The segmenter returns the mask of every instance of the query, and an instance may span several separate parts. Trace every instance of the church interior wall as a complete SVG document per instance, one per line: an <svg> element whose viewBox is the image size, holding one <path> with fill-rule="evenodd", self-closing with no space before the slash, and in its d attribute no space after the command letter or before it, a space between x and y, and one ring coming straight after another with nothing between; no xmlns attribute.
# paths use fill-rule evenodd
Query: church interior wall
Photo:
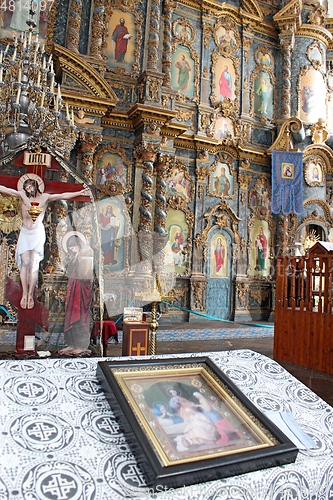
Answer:
<svg viewBox="0 0 333 500"><path fill-rule="evenodd" d="M308 177L303 179L303 200L327 200L327 207L317 203L306 204L302 215L289 219L289 245L302 228L318 224L328 239L331 227L332 190L332 158L327 152L333 121L331 100L333 81L330 88L326 59L332 56L332 26L318 6L292 1L293 16L288 11L286 2L204 2L200 4L191 0L135 3L131 0L83 2L79 0L66 0L55 3L46 47L54 56L57 79L62 86L64 98L73 112L78 132L78 142L68 154L72 164L82 174L98 196L123 196L130 224L136 234L140 256L154 258L154 236L164 235L170 253L157 263L155 271L176 274L175 303L183 311L164 305L162 322L192 320L189 310L212 314L223 319L266 320L274 318L275 257L282 251L282 215L273 215L270 208L271 186L271 148L286 149L287 134L280 138L283 122L294 117L303 121L304 139L291 146L309 155L308 148L316 144L317 148L311 152L321 165L321 185L310 179L314 167L308 167ZM107 264L107 293L114 288L121 304L132 301L126 283L137 283L144 288L149 269L143 265L140 280L132 277L129 269L121 268ZM308 106L316 106L316 101L305 95L315 78L319 78L327 96L323 113L312 121ZM116 43L112 36L122 17L131 29L125 51L115 60ZM172 248L177 227L182 236L181 250L175 253ZM6 35L1 40L3 44L14 41ZM264 244L265 252L258 253L259 246ZM131 255L130 241L125 250ZM320 117L326 122L317 126Z"/></svg>

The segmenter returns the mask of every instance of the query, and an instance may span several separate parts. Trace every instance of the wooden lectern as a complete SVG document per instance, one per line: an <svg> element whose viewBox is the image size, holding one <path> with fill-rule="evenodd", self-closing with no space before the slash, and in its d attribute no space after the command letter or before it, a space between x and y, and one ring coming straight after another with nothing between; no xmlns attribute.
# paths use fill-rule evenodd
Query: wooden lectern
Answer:
<svg viewBox="0 0 333 500"><path fill-rule="evenodd" d="M131 356L148 355L149 351L149 323L141 322L127 322L123 321L123 330L122 353L123 356Z"/></svg>

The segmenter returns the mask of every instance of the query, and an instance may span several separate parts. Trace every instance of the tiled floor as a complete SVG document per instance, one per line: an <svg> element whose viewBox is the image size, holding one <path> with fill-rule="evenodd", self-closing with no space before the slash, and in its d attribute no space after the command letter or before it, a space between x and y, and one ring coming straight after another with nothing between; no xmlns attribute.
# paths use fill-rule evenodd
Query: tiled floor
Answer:
<svg viewBox="0 0 333 500"><path fill-rule="evenodd" d="M251 323L244 325L218 321L205 321L207 322L189 323L178 323L174 325L161 325L157 333L157 354L188 353L231 350L236 349L250 349L265 355L273 359L273 330L271 335L269 329L257 329L251 339L245 336ZM333 376L312 370L281 362L281 365L329 404L333 407ZM188 338L188 340L159 341L158 333L167 330L183 330L183 334L178 337ZM14 346L0 345L0 358L21 358L14 353ZM111 356L122 356L122 343L118 344L109 344L106 355ZM199 340L191 339L192 333L186 334L186 330L198 330L209 331L208 340L204 340L202 334ZM217 329L223 331L222 338L215 338L210 330ZM273 324L269 323L260 322L264 327ZM56 347L52 353L52 357L56 357ZM230 337L226 330L230 329ZM177 336L172 334L172 338Z"/></svg>
<svg viewBox="0 0 333 500"><path fill-rule="evenodd" d="M170 341L158 342L158 331L157 334L157 354L187 353L231 350L238 349L250 349L273 359L273 337L257 338L239 338L219 339L180 341ZM282 366L329 404L333 407L333 376L312 370L300 367L286 363L280 362ZM204 325L201 323L184 323L171 326L161 326L161 329L174 328L181 329L192 328L190 329L203 328L221 328L221 322L211 321L207 321ZM107 356L122 356L122 347L120 343L118 344L108 344ZM243 326L232 323L223 323L223 328L237 328Z"/></svg>

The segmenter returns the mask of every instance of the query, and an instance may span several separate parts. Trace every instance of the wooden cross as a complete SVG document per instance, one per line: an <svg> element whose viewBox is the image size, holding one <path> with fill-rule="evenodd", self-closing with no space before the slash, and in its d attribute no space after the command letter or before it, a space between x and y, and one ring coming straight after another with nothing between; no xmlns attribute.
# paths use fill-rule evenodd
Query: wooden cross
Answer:
<svg viewBox="0 0 333 500"><path fill-rule="evenodd" d="M37 286L35 289L34 296L34 307L31 309L22 309L20 305L20 301L22 297L22 290L21 286L17 284L10 278L6 276L6 299L18 309L17 335L16 340L16 354L34 354L34 347L35 329L35 325L37 324L48 331L49 321L49 310L37 300L36 295ZM28 341L29 348L26 348L25 341ZM26 339L26 337L30 337L30 339Z"/></svg>

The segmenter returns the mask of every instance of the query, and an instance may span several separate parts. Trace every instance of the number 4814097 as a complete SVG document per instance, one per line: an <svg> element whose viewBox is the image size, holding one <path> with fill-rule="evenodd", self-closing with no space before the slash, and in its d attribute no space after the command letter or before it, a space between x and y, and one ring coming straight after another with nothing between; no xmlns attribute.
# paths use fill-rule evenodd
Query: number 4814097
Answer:
<svg viewBox="0 0 333 500"><path fill-rule="evenodd" d="M31 4L30 0L3 0L0 5L0 9L13 12L13 11L18 10L20 11L25 10L28 12L31 6L34 12L43 11L51 9L54 0L33 0Z"/></svg>

